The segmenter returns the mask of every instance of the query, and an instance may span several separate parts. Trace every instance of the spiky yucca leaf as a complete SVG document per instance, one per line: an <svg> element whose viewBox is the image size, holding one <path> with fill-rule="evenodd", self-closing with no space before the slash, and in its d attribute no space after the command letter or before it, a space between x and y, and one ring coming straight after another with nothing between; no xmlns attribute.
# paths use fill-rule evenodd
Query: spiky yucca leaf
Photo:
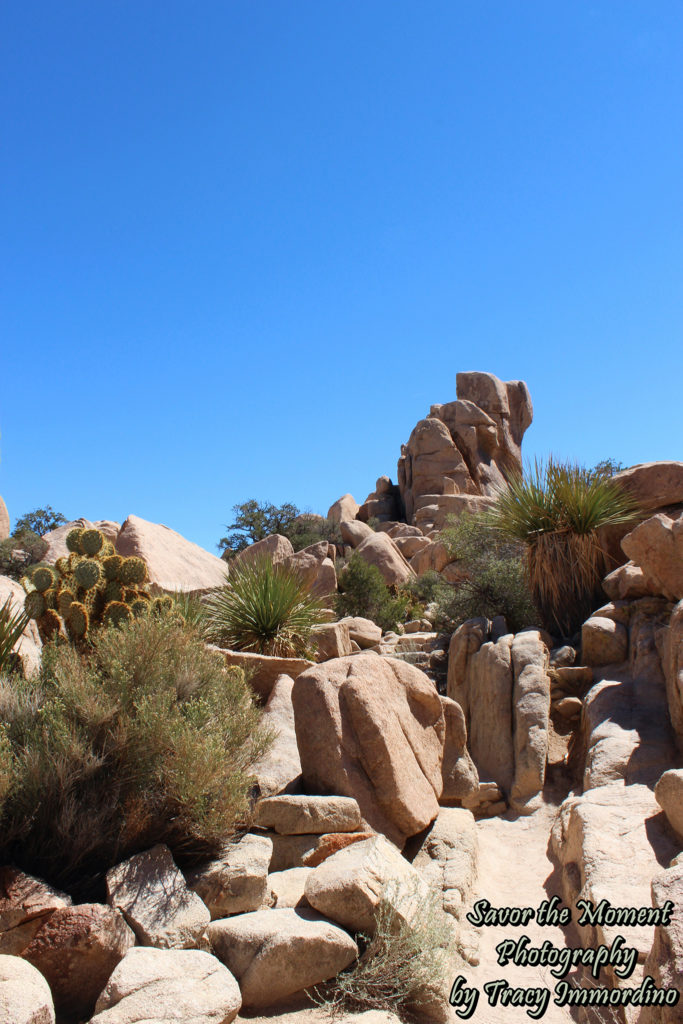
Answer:
<svg viewBox="0 0 683 1024"><path fill-rule="evenodd" d="M11 667L13 659L12 654L15 645L21 637L30 617L23 608L14 606L11 594L0 608L0 672L7 670Z"/></svg>
<svg viewBox="0 0 683 1024"><path fill-rule="evenodd" d="M533 595L548 629L567 637L574 632L602 599L601 582L608 569L606 554L600 543L598 532L604 526L628 525L637 521L640 511L631 498L608 478L598 476L579 466L550 459L545 464L537 460L524 476L514 477L498 495L495 504L481 517L485 523L507 537L523 541L527 547L527 572Z"/></svg>
<svg viewBox="0 0 683 1024"><path fill-rule="evenodd" d="M206 597L207 639L231 649L283 657L304 656L311 653L311 628L323 620L322 604L311 592L298 573L282 565L274 566L267 557L250 562L233 564L228 582Z"/></svg>

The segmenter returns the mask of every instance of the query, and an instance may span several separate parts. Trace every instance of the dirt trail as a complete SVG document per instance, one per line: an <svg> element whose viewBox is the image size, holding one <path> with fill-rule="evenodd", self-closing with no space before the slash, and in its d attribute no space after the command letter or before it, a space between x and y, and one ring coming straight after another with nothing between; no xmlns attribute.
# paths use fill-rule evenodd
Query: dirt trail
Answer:
<svg viewBox="0 0 683 1024"><path fill-rule="evenodd" d="M480 852L478 880L472 903L478 899L487 899L492 907L532 907L535 911L543 901L560 894L552 883L553 866L547 854L549 836L557 806L546 803L530 817L515 817L511 814L480 821L478 827ZM550 993L547 1009L542 1018L543 1024L557 1024L574 1020L569 1009L556 1006L553 1001L556 980L550 972L550 967L534 966L498 965L496 946L506 939L516 940L527 934L530 946L541 947L546 940L560 948L572 944L571 935L558 926L540 926L534 917L526 926L490 926L474 929L479 937L479 964L475 968L468 964L462 971L468 986L476 986L480 992L476 1009L471 1019L474 1024L514 1024L533 1020L523 1006L490 1005L483 986L488 982L504 978L512 988L548 988Z"/></svg>

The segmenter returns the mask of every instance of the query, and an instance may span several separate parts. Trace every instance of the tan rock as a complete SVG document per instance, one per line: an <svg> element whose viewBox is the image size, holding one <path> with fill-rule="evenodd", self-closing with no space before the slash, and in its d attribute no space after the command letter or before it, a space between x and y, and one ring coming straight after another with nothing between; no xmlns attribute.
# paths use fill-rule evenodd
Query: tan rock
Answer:
<svg viewBox="0 0 683 1024"><path fill-rule="evenodd" d="M348 797L332 796L282 795L260 800L255 807L254 821L257 826L268 829L274 829L277 833L287 835L312 834L323 834L333 832L353 832L361 826L361 816L359 806L355 800Z"/></svg>
<svg viewBox="0 0 683 1024"><path fill-rule="evenodd" d="M40 668L42 653L42 643L35 620L30 620L24 630L20 639L13 648L21 660L24 673L27 677L37 672ZM0 608L4 605L7 600L11 598L14 612L23 609L26 593L20 583L6 576L0 576Z"/></svg>
<svg viewBox="0 0 683 1024"><path fill-rule="evenodd" d="M624 489L644 510L653 510L676 504L683 503L683 462L671 461L659 461L635 465L614 475L610 480Z"/></svg>
<svg viewBox="0 0 683 1024"><path fill-rule="evenodd" d="M340 498L330 506L327 515L327 519L333 522L340 523L344 521L350 521L355 520L359 510L359 506L351 494L347 493Z"/></svg>
<svg viewBox="0 0 683 1024"><path fill-rule="evenodd" d="M235 558L235 564L251 564L261 558L267 558L274 565L282 564L295 553L290 540L282 535L274 534L254 543L239 553Z"/></svg>
<svg viewBox="0 0 683 1024"><path fill-rule="evenodd" d="M258 788L259 795L266 797L290 790L296 787L301 775L301 766L296 737L294 721L294 713L291 695L294 682L288 675L280 675L275 680L262 716L262 724L276 734L273 744L252 769Z"/></svg>
<svg viewBox="0 0 683 1024"><path fill-rule="evenodd" d="M373 933L375 926L375 912L380 900L390 885L393 890L393 904L402 920L410 921L415 910L414 900L421 898L423 903L428 897L428 886L416 870L383 835L362 842L356 843L334 854L313 870L306 881L305 892L309 904L327 917L354 932Z"/></svg>
<svg viewBox="0 0 683 1024"><path fill-rule="evenodd" d="M53 888L46 883L22 872L12 866L1 866L0 871L0 954L20 956L47 918L57 909L70 906L72 901L68 895Z"/></svg>
<svg viewBox="0 0 683 1024"><path fill-rule="evenodd" d="M471 811L464 808L442 808L437 818L429 828L412 860L413 867L420 873L430 889L440 894L444 911L459 920L472 893L477 877L478 842L475 819Z"/></svg>
<svg viewBox="0 0 683 1024"><path fill-rule="evenodd" d="M1 495L0 498L0 541L8 539L11 531L11 525L7 507Z"/></svg>
<svg viewBox="0 0 683 1024"><path fill-rule="evenodd" d="M395 544L387 534L379 533L373 533L371 537L366 537L356 548L357 553L369 564L375 566L379 571L385 583L390 586L402 584L414 576L414 572Z"/></svg>
<svg viewBox="0 0 683 1024"><path fill-rule="evenodd" d="M361 617L345 617L339 620L340 624L345 624L348 628L351 641L357 643L360 649L365 649L373 647L381 641L382 637L382 632L381 628L369 619Z"/></svg>
<svg viewBox="0 0 683 1024"><path fill-rule="evenodd" d="M683 754L683 600L675 606L671 615L670 624L663 645L663 662L670 719L672 724L679 752Z"/></svg>
<svg viewBox="0 0 683 1024"><path fill-rule="evenodd" d="M622 539L622 549L633 562L642 569L645 585L651 593L663 595L671 600L683 599L683 515L673 518L660 513L641 523Z"/></svg>
<svg viewBox="0 0 683 1024"><path fill-rule="evenodd" d="M15 956L0 954L0 1020L5 1024L55 1024L55 1012L49 985L41 973L29 963Z"/></svg>
<svg viewBox="0 0 683 1024"><path fill-rule="evenodd" d="M114 970L97 1002L95 1015L90 1024L185 1024L229 1024L236 1017L242 1002L238 984L230 972L216 957L199 950L164 950L138 947L130 950Z"/></svg>
<svg viewBox="0 0 683 1024"><path fill-rule="evenodd" d="M269 866L272 858L273 844L269 837L248 833L236 842L227 845L220 856L186 873L187 884L208 908L212 919L253 911L261 907L267 892Z"/></svg>
<svg viewBox="0 0 683 1024"><path fill-rule="evenodd" d="M427 546L423 546L410 560L411 567L418 576L422 575L429 571L435 571L440 572L452 561L452 557L443 543L439 542L430 542Z"/></svg>
<svg viewBox="0 0 683 1024"><path fill-rule="evenodd" d="M311 868L318 866L326 859L339 851L357 842L361 842L374 837L374 833L366 831L358 832L341 832L322 835L314 849L304 855L302 861L306 867Z"/></svg>
<svg viewBox="0 0 683 1024"><path fill-rule="evenodd" d="M227 665L239 667L244 671L250 686L258 696L266 700L269 698L276 681L281 675L286 675L293 679L308 668L312 667L314 663L302 658L283 658L240 651L232 651L222 650Z"/></svg>
<svg viewBox="0 0 683 1024"><path fill-rule="evenodd" d="M628 657L628 632L622 624L613 620L592 615L582 626L582 661L588 665L597 666L622 663Z"/></svg>
<svg viewBox="0 0 683 1024"><path fill-rule="evenodd" d="M100 904L83 904L76 906L56 909L44 922L22 954L25 959L35 966L46 979L50 987L56 1011L64 1016L89 1017L96 1000L114 969L125 954L135 944L135 937L119 911Z"/></svg>
<svg viewBox="0 0 683 1024"><path fill-rule="evenodd" d="M296 867L306 866L305 861L308 855L316 849L322 839L319 835L307 834L290 836L280 835L272 830L265 833L273 845L273 852L269 868L270 873L286 870Z"/></svg>
<svg viewBox="0 0 683 1024"><path fill-rule="evenodd" d="M442 767L443 790L441 798L443 802L450 800L462 800L479 788L478 774L467 748L467 733L464 713L457 703L446 697L440 697L446 728Z"/></svg>
<svg viewBox="0 0 683 1024"><path fill-rule="evenodd" d="M655 928L654 942L644 965L644 975L652 977L656 987L681 991L683 987L683 926L680 909L683 905L683 863L672 865L654 876L651 883L652 905L661 910L669 903L676 908L668 925L662 925ZM639 1024L680 1024L682 1007L679 1001L676 1006L646 1007L638 1019Z"/></svg>
<svg viewBox="0 0 683 1024"><path fill-rule="evenodd" d="M282 564L298 573L305 585L318 597L326 597L336 592L337 586L336 573L333 561L328 557L329 545L328 541L321 541L285 557Z"/></svg>
<svg viewBox="0 0 683 1024"><path fill-rule="evenodd" d="M416 834L436 817L443 784L442 770L445 723L440 700L430 679L405 662L366 653L327 662L299 675L292 692L296 730L304 782L312 792L335 793L356 798L364 820L376 831L384 832L401 845L406 836Z"/></svg>
<svg viewBox="0 0 683 1024"><path fill-rule="evenodd" d="M137 516L131 515L124 522L116 540L116 549L121 555L140 557L147 563L150 583L165 591L202 592L225 584L227 575L227 566L226 562L186 539L166 526L149 522Z"/></svg>
<svg viewBox="0 0 683 1024"><path fill-rule="evenodd" d="M352 651L348 624L341 622L333 622L312 627L312 638L317 646L316 661L320 663L331 659L350 655Z"/></svg>
<svg viewBox="0 0 683 1024"><path fill-rule="evenodd" d="M272 1005L303 989L310 988L336 975L353 961L359 952L356 943L344 930L305 909L284 908L263 910L212 923L209 930L210 941L216 953L238 980L244 1005L254 1007Z"/></svg>
<svg viewBox="0 0 683 1024"><path fill-rule="evenodd" d="M313 867L297 867L269 874L268 879L269 902L272 907L280 909L308 906L304 891L306 881Z"/></svg>
<svg viewBox="0 0 683 1024"><path fill-rule="evenodd" d="M140 944L160 948L190 948L198 945L210 920L209 910L196 893L189 889L167 846L160 844L151 849L136 855L108 871L106 876L108 904L122 911Z"/></svg>
<svg viewBox="0 0 683 1024"><path fill-rule="evenodd" d="M456 629L451 638L449 645L447 696L459 703L467 716L468 709L467 700L467 688L466 683L469 660L488 639L489 622L487 618L482 617L468 620Z"/></svg>
<svg viewBox="0 0 683 1024"><path fill-rule="evenodd" d="M632 562L627 562L608 574L604 579L602 585L605 592L613 601L636 599L648 595L652 592L646 580L643 570Z"/></svg>
<svg viewBox="0 0 683 1024"><path fill-rule="evenodd" d="M392 538L397 547L405 559L409 561L420 552L433 546L427 537L421 536L412 536Z"/></svg>
<svg viewBox="0 0 683 1024"><path fill-rule="evenodd" d="M387 531L390 537L395 540L411 538L416 539L425 538L421 530L416 526L405 523L397 523L393 524L383 524L388 526Z"/></svg>
<svg viewBox="0 0 683 1024"><path fill-rule="evenodd" d="M655 787L655 798L664 811L670 824L679 837L683 842L683 769L669 769L662 774Z"/></svg>
<svg viewBox="0 0 683 1024"><path fill-rule="evenodd" d="M550 679L548 675L549 657L548 648L537 631L525 631L516 635L512 641L511 654L514 671L513 710L514 719L513 730L515 775L510 797L511 807L522 813L528 813L539 805L545 778L545 771L548 749L548 729L550 706Z"/></svg>
<svg viewBox="0 0 683 1024"><path fill-rule="evenodd" d="M342 538L345 544L349 545L354 549L358 547L366 538L374 536L374 531L366 523L355 520L353 521L342 521L340 525Z"/></svg>

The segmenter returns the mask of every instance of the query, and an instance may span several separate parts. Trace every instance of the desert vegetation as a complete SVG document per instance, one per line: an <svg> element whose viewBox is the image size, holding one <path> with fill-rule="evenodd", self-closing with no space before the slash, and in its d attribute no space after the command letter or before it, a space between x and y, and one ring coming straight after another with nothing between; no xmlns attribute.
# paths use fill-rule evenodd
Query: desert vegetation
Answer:
<svg viewBox="0 0 683 1024"><path fill-rule="evenodd" d="M339 616L360 616L371 619L386 631L395 629L398 624L404 621L411 598L409 594L390 589L384 581L378 569L364 560L361 555L353 553L339 575L340 590L335 600L335 608Z"/></svg>

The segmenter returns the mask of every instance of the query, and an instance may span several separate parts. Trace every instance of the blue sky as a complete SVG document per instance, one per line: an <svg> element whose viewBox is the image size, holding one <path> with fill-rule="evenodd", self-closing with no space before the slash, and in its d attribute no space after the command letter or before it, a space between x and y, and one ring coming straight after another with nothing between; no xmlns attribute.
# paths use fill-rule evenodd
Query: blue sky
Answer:
<svg viewBox="0 0 683 1024"><path fill-rule="evenodd" d="M679 2L548 2L544 0L219 0L92 0L53 2L7 0L0 13L2 263L0 281L2 463L0 488L13 518L46 503L72 517L123 519L130 512L167 525L211 549L237 503L252 497L323 512L344 491L363 499L383 472L395 477L400 446L432 403L455 399L455 373L473 368L528 381L536 416L523 444L525 457L555 453L591 465L608 456L626 463L683 457L681 414L682 325L683 19Z"/></svg>

